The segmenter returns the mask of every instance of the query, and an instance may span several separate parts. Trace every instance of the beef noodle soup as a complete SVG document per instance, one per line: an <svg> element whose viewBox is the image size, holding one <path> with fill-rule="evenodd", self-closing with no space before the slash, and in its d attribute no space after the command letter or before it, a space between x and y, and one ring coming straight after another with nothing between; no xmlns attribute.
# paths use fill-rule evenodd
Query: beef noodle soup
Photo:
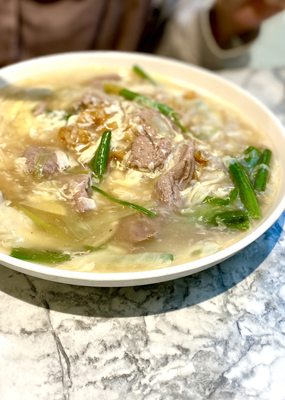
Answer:
<svg viewBox="0 0 285 400"><path fill-rule="evenodd" d="M17 258L62 268L83 271L106 272L137 271L179 264L212 254L238 241L259 222L266 211L278 187L278 172L267 137L256 131L231 108L204 97L190 88L177 86L163 77L153 78L137 65L130 70L110 71L60 72L55 75L38 77L31 81L1 89L0 150L1 179L0 184L0 250Z"/></svg>

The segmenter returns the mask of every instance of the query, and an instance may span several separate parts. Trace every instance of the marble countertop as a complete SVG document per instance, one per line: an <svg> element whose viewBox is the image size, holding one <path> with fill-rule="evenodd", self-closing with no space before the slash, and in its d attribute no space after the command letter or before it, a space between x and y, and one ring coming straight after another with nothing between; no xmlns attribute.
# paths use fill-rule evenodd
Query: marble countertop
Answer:
<svg viewBox="0 0 285 400"><path fill-rule="evenodd" d="M284 213L270 230L250 246L230 259L196 275L165 283L142 287L120 288L88 288L52 283L20 274L0 266L0 400L7 400L118 400L206 400L285 400L285 254ZM281 120L285 121L285 68L271 71L245 70L222 73L226 77L245 87L267 104Z"/></svg>

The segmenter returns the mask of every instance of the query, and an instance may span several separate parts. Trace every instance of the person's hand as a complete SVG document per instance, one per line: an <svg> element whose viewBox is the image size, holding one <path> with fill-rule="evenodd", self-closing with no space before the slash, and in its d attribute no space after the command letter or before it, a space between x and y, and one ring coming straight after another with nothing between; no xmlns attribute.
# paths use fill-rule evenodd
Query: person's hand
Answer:
<svg viewBox="0 0 285 400"><path fill-rule="evenodd" d="M217 0L211 12L211 24L214 36L218 44L222 48L230 48L233 38L246 36L248 34L258 32L258 30L263 21L268 18L285 9L285 0Z"/></svg>

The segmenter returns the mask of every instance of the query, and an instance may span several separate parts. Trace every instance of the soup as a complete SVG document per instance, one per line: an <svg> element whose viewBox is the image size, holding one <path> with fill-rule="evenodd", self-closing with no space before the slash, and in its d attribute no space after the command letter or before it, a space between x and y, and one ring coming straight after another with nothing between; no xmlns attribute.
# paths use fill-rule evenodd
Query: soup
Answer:
<svg viewBox="0 0 285 400"><path fill-rule="evenodd" d="M192 90L175 84L163 77L153 78L137 65L130 70L110 71L64 71L52 76L43 76L1 90L0 151L1 178L0 185L0 241L1 251L14 257L59 268L101 272L139 271L184 263L216 252L239 240L261 220L278 188L278 170L271 153L268 138L257 132L232 109Z"/></svg>

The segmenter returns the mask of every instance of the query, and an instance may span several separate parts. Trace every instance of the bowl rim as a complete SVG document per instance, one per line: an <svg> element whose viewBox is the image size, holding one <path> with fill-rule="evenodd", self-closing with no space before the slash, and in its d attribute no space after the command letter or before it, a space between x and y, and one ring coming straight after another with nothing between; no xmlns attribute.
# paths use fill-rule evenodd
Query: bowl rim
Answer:
<svg viewBox="0 0 285 400"><path fill-rule="evenodd" d="M277 206L265 219L259 226L237 242L215 253L196 260L177 265L155 269L151 269L143 271L119 272L103 273L68 270L47 266L17 259L0 252L0 262L12 269L31 275L49 280L77 285L94 286L126 286L147 284L165 281L196 273L228 258L246 247L257 239L268 229L274 224L285 209L285 192L284 192ZM181 61L155 55L140 53L109 51L85 51L83 52L73 52L44 56L16 63L0 69L0 78L12 74L14 70L24 68L33 68L42 63L57 61L65 62L75 59L100 59L111 60L120 57L133 63L136 61L145 61L156 62L166 64L170 67L186 68L204 75L212 77L217 83L229 88L243 96L247 97L251 102L258 106L262 113L266 114L278 129L285 140L285 129L278 119L261 101L239 86L212 72L198 66L194 66ZM12 79L12 81L17 81L17 79Z"/></svg>

